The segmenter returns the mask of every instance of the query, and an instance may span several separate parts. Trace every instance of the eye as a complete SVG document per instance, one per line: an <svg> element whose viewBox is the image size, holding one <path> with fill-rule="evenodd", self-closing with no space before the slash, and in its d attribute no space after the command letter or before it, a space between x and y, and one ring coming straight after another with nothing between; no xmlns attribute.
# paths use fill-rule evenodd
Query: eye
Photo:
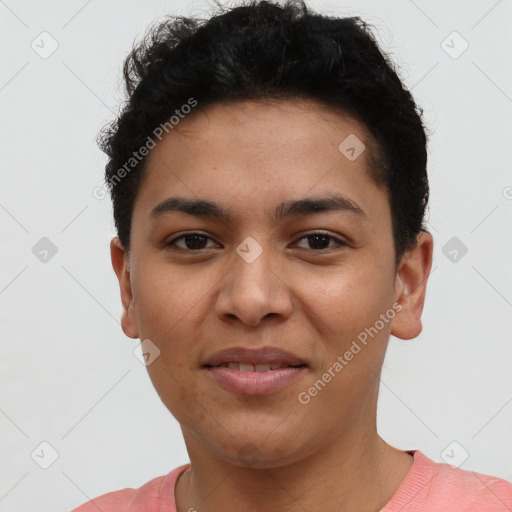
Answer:
<svg viewBox="0 0 512 512"><path fill-rule="evenodd" d="M340 246L345 246L348 244L343 241L327 233L319 232L311 233L302 237L297 241L307 240L307 242L310 247L306 247L306 249L312 249L316 252L327 249L331 249L337 245ZM332 246L328 245L330 241L334 241L336 245Z"/></svg>
<svg viewBox="0 0 512 512"><path fill-rule="evenodd" d="M179 236L170 241L165 244L165 246L175 246L181 249L188 251L197 251L210 248L205 246L207 240L213 240L213 239L201 233L195 232L191 232ZM183 241L184 246L177 243L179 241Z"/></svg>
<svg viewBox="0 0 512 512"><path fill-rule="evenodd" d="M166 246L174 246L185 251L196 252L206 249L216 247L215 242L211 237L199 232L189 232L181 235L164 244ZM305 240L309 247L301 247L318 252L342 246L347 246L347 243L327 233L319 232L314 232L301 237L294 244ZM207 246L208 241L214 242L213 246ZM334 246L329 243L334 241Z"/></svg>

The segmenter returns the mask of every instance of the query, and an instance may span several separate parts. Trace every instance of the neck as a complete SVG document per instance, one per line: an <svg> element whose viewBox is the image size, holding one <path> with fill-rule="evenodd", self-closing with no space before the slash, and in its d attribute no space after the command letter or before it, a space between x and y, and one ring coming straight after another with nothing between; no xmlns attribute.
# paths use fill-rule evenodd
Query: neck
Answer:
<svg viewBox="0 0 512 512"><path fill-rule="evenodd" d="M175 494L178 512L183 512L195 509L200 512L223 512L227 509L251 512L272 512L278 509L284 512L316 512L328 510L377 512L391 499L412 466L413 456L389 445L378 436L375 428L358 434L356 442L352 435L326 444L312 454L299 460L276 467L262 468L241 467L230 463L207 451L194 435L184 429L184 435L191 462L191 468L180 477L176 485Z"/></svg>

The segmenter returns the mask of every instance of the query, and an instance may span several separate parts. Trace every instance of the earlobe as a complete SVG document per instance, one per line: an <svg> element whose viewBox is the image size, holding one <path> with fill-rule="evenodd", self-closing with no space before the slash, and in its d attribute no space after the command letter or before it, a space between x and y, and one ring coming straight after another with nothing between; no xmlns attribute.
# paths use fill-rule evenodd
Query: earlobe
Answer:
<svg viewBox="0 0 512 512"><path fill-rule="evenodd" d="M412 339L418 336L422 330L421 315L423 311L427 283L432 264L433 246L433 239L430 233L423 231L418 235L416 245L402 257L396 277L395 284L395 302L401 305L400 313L396 315L391 324L391 334L401 339Z"/></svg>
<svg viewBox="0 0 512 512"><path fill-rule="evenodd" d="M121 320L121 325L124 333L131 338L138 338L139 336L134 299L132 290L130 270L129 262L126 256L126 252L121 241L118 237L114 237L111 241L110 246L112 265L119 282L122 306L123 310Z"/></svg>

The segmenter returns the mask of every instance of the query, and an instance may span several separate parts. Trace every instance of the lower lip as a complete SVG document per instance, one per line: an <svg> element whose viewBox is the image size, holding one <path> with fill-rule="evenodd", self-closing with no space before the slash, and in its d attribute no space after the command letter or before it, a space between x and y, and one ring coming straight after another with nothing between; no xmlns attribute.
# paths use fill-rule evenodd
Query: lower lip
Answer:
<svg viewBox="0 0 512 512"><path fill-rule="evenodd" d="M291 367L273 370L263 371L244 372L226 367L206 367L208 371L219 384L225 388L233 392L242 394L253 395L268 394L276 391L296 381L300 378L307 367Z"/></svg>

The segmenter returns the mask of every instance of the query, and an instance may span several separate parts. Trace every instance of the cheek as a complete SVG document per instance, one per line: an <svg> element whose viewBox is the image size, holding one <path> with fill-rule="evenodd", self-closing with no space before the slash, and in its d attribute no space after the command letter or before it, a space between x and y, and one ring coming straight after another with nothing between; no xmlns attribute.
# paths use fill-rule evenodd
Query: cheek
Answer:
<svg viewBox="0 0 512 512"><path fill-rule="evenodd" d="M200 417L206 413L201 404L205 403L203 392L190 377L197 348L200 344L200 327L204 319L205 309L207 305L207 292L209 288L204 277L198 271L193 275L189 273L170 272L169 267L153 264L150 271L139 273L134 280L134 289L136 296L138 322L141 340L150 339L160 349L160 355L146 368L155 389L163 402L174 416L181 420L196 416Z"/></svg>
<svg viewBox="0 0 512 512"><path fill-rule="evenodd" d="M185 361L179 361L174 350L171 346L157 359L147 367L148 374L156 391L162 402L180 423L195 422L207 419L209 407L205 407L209 402L206 392L195 380L190 378L190 371ZM185 352L181 352L182 357Z"/></svg>
<svg viewBox="0 0 512 512"><path fill-rule="evenodd" d="M178 335L181 340L186 340L195 333L199 319L206 303L206 298L209 287L208 283L199 272L186 274L175 271L170 272L169 267L153 265L150 271L139 273L134 283L138 319L141 335L149 338L153 337L160 343L173 338L173 334Z"/></svg>
<svg viewBox="0 0 512 512"><path fill-rule="evenodd" d="M389 269L374 261L364 265L362 259L356 264L347 264L341 267L334 273L328 275L312 277L304 275L300 281L300 295L314 315L320 319L331 330L332 334L353 335L374 323L390 306L389 302L392 297L393 289L389 277Z"/></svg>

